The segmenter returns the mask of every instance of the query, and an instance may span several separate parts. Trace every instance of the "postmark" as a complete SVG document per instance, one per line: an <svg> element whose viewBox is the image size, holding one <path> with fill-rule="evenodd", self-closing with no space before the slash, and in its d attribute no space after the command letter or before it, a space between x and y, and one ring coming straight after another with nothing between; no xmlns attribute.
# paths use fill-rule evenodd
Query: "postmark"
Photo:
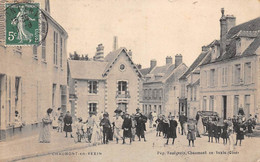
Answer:
<svg viewBox="0 0 260 162"><path fill-rule="evenodd" d="M40 45L42 41L46 38L48 29L48 24L43 22L47 22L46 15L40 10L40 6L39 3L7 3L5 4L6 26L6 30L5 39L6 45L15 45L19 46L28 45ZM43 26L40 24L44 23L44 25Z"/></svg>

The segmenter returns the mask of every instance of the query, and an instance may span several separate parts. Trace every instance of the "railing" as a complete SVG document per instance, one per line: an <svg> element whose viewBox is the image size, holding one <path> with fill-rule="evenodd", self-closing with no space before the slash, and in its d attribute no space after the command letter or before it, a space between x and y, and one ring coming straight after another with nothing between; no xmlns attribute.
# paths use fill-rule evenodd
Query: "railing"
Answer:
<svg viewBox="0 0 260 162"><path fill-rule="evenodd" d="M130 98L130 94L129 91L117 91L116 98Z"/></svg>

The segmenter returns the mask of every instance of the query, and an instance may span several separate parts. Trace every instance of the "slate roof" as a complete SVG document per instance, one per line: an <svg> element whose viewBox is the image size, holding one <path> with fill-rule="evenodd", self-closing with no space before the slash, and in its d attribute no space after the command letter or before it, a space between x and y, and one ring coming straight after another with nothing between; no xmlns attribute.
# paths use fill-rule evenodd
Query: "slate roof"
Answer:
<svg viewBox="0 0 260 162"><path fill-rule="evenodd" d="M188 69L180 78L181 79L186 79L187 76L195 69L200 65L203 59L207 56L208 52L202 52L196 59Z"/></svg>
<svg viewBox="0 0 260 162"><path fill-rule="evenodd" d="M105 79L102 77L103 71L104 73L104 68L108 63L109 62L91 61L87 61L73 60L69 60L68 62L70 70L71 77L74 79L95 79L100 80ZM93 70L94 69L96 70Z"/></svg>
<svg viewBox="0 0 260 162"><path fill-rule="evenodd" d="M259 17L257 18L256 18L247 22L243 23L239 25L235 26L228 31L227 38L228 39L232 38L232 37L240 31L242 30L243 31L255 31L260 30L260 17Z"/></svg>
<svg viewBox="0 0 260 162"><path fill-rule="evenodd" d="M118 56L124 51L127 56L128 56L130 62L131 61L132 62L134 69L137 73L139 77L142 77L142 73L141 73L133 62L131 58L127 53L127 52L126 48L122 47L118 49L107 54L103 61L87 61L73 60L69 60L69 68L71 75L72 78L75 79L82 79L97 80L101 80L105 79L104 77L106 76L109 71L109 69L113 67L113 65L117 59Z"/></svg>
<svg viewBox="0 0 260 162"><path fill-rule="evenodd" d="M182 65L183 65L183 63L181 64L177 67L175 67L175 64L166 65L162 66L156 66L151 72L146 75L152 78L150 78L150 79L143 83L148 83L161 82L165 82L178 68L179 67Z"/></svg>
<svg viewBox="0 0 260 162"><path fill-rule="evenodd" d="M147 75L150 71L152 69L148 68L142 68L144 69L140 69L140 73L141 72L143 76Z"/></svg>

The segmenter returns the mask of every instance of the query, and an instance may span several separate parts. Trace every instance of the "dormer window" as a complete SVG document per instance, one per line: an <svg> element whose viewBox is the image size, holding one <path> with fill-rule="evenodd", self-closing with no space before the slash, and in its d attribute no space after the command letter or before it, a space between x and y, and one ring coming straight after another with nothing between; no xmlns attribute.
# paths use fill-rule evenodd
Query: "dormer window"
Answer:
<svg viewBox="0 0 260 162"><path fill-rule="evenodd" d="M241 40L242 39L238 38L236 40L236 54L237 56L241 55Z"/></svg>

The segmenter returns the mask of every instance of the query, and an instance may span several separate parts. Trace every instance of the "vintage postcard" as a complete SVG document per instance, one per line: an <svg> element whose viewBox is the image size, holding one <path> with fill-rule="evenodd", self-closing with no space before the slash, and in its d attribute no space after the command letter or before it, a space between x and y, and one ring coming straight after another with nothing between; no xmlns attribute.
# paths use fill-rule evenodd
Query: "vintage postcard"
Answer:
<svg viewBox="0 0 260 162"><path fill-rule="evenodd" d="M165 161L188 162L260 162L260 28L260 0L254 0L91 0L0 0L0 161L36 162L40 161L61 162L81 161L94 162L98 161L115 162L150 162Z"/></svg>

